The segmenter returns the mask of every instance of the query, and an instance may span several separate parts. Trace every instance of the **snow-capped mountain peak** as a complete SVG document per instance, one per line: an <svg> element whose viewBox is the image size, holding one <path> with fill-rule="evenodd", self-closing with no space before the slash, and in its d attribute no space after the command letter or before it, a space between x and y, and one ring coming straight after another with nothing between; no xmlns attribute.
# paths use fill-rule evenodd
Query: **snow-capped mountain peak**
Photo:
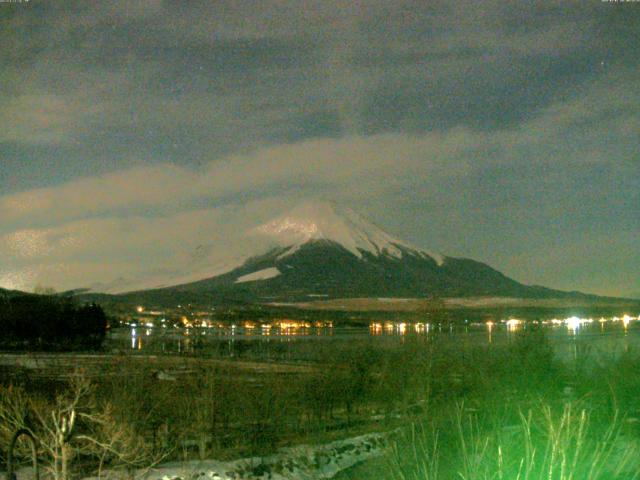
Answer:
<svg viewBox="0 0 640 480"><path fill-rule="evenodd" d="M196 248L193 268L178 270L170 277L161 272L145 281L153 290L135 293L157 301L175 303L177 298L198 298L202 294L207 301L228 302L238 300L244 302L306 301L318 297L324 299L357 298L376 298L380 301L390 298L422 298L434 296L502 296L518 298L566 298L572 294L523 285L485 264L470 259L447 257L425 251L395 238L350 210L327 203L305 203L284 214L245 233L233 246L233 250L243 254L232 256L223 250L225 262L212 263L212 254L216 249L205 246ZM213 265L227 266L213 274Z"/></svg>
<svg viewBox="0 0 640 480"><path fill-rule="evenodd" d="M363 252L368 252L376 256L385 255L401 259L404 250L420 256L428 256L434 259L440 266L445 258L441 255L424 251L399 240L391 236L375 225L367 221L351 210L346 208L340 208L331 203L325 202L308 202L300 205L289 212L274 219L254 229L254 233L267 237L273 242L280 246L289 247L279 258L285 257L297 251L303 245L312 240L328 240L339 244L361 259Z"/></svg>

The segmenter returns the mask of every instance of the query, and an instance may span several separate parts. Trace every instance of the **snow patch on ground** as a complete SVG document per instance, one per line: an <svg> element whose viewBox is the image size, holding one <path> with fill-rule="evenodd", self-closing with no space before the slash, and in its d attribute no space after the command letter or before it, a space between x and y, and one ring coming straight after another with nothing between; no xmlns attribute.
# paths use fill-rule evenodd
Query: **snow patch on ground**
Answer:
<svg viewBox="0 0 640 480"><path fill-rule="evenodd" d="M276 277L282 273L275 267L268 268L247 274L240 277L234 283L240 283L253 281L264 280Z"/></svg>
<svg viewBox="0 0 640 480"><path fill-rule="evenodd" d="M207 460L201 461L173 462L160 465L149 471L143 470L136 472L135 478L147 480L296 480L329 479L334 477L340 472L366 460L382 455L387 447L388 433L373 433L320 445L301 445L294 447L281 448L276 454L264 457L254 457L228 461ZM116 472L109 472L102 478L116 476Z"/></svg>

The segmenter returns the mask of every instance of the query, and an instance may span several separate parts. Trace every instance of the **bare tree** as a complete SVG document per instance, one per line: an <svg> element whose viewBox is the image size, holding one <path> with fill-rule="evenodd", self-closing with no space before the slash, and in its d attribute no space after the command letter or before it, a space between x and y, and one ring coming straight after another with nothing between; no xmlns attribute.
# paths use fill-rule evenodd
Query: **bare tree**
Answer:
<svg viewBox="0 0 640 480"><path fill-rule="evenodd" d="M125 469L129 471L138 468L154 466L162 458L162 454L154 454L150 445L126 424L115 417L112 406L108 403L99 404L96 400L91 383L81 374L73 374L67 389L52 402L42 398L26 398L23 391L19 389L6 389L0 396L0 418L4 437L9 429L26 428L33 436L37 442L44 469L53 480L68 480L72 479L71 468L73 460L81 459L102 478L106 468L112 470Z"/></svg>

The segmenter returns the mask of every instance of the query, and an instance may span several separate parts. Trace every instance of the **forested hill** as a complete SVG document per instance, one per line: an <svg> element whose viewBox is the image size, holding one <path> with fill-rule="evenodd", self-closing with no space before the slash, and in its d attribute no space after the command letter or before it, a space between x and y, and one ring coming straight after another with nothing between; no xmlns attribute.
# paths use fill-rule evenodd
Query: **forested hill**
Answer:
<svg viewBox="0 0 640 480"><path fill-rule="evenodd" d="M106 335L107 323L105 314L100 306L93 304L81 304L69 297L30 294L2 289L0 293L0 348L7 350L95 350L100 348Z"/></svg>

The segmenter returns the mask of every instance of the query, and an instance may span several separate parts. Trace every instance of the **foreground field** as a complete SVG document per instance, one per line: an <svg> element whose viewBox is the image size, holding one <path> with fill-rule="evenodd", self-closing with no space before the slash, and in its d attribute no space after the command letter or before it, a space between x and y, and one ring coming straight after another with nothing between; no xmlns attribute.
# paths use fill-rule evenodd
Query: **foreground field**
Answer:
<svg viewBox="0 0 640 480"><path fill-rule="evenodd" d="M213 459L261 458L298 444L320 444L374 432L387 433L385 455L343 472L331 470L343 478L418 479L630 479L639 471L640 409L635 402L640 394L640 359L632 351L612 360L590 359L588 350L579 351L574 359L564 363L555 358L543 331L530 330L515 336L509 344L462 348L454 342L408 337L401 342L380 343L373 340L316 344L315 360L301 364L225 361L183 357L67 355L3 356L0 404L0 440L4 452L14 429L27 426L40 440L40 458L52 479L61 480L118 471L128 476L157 464ZM73 433L60 445L50 434L73 409L79 418ZM26 462L29 453L21 443L17 456ZM63 471L59 454L65 450L67 466ZM305 478L326 478L318 473Z"/></svg>

